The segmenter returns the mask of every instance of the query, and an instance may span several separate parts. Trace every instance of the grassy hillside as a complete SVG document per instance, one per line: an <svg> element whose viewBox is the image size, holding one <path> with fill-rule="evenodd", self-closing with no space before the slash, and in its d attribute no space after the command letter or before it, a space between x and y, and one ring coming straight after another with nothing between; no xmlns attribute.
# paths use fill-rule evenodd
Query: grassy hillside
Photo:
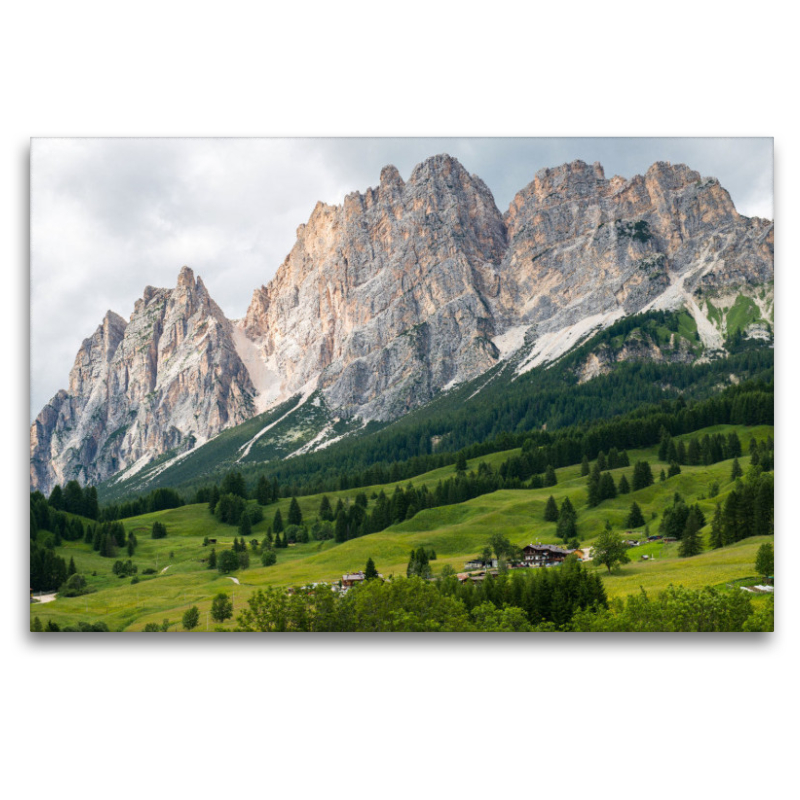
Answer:
<svg viewBox="0 0 800 800"><path fill-rule="evenodd" d="M251 556L252 568L234 573L240 585L204 565L210 549L202 546L203 537L217 538L217 553L230 546L239 529L217 522L205 505L192 505L123 520L126 529L134 532L140 542L133 560L139 568L139 583L112 575L113 559L99 557L88 545L68 541L56 551L67 559L73 557L79 572L85 575L94 592L77 598L60 598L51 603L31 605L31 615L69 625L81 621L104 621L110 629L141 630L146 623L169 619L173 629L179 628L182 613L194 604L200 608L202 630L214 595L222 590L233 594L238 608L255 588L338 580L345 571L362 569L371 556L383 575L404 575L411 549L434 548L438 557L432 564L436 575L447 563L460 572L466 560L480 552L493 532L500 532L520 547L532 541L557 544L556 524L542 521L545 504L551 493L559 503L568 496L577 510L579 539L589 546L608 520L616 530L624 530L628 509L635 499L655 534L662 514L678 490L689 503L698 502L710 523L716 502L722 501L731 487L731 460L709 466L683 467L681 474L661 483L657 477L663 465L657 460L657 448L629 451L630 461L649 460L657 483L645 489L604 502L594 508L586 507L586 481L577 465L557 470L557 486L533 490L502 490L456 505L424 510L411 519L377 533L342 543L312 541L277 551L278 564L264 569L256 553ZM634 562L609 575L601 568L609 597L626 595L641 588L656 592L675 582L692 587L720 584L752 576L756 551L765 536L686 559L677 558L677 544L652 544L629 551ZM760 441L773 434L773 427L717 426L690 435L736 431L746 448L751 435ZM252 537L262 539L278 507L286 520L290 500L285 499L264 509L266 519L254 526ZM337 497L352 498L362 490L370 497L381 490L392 492L396 484L385 484L365 489L327 493L334 505ZM432 485L454 473L452 465L417 477L412 483ZM304 519L315 519L322 495L298 498ZM469 469L476 469L481 459L496 466L517 451L506 451L469 462ZM156 541L148 537L155 519L167 525L168 537ZM631 480L633 467L611 471L617 482L623 472ZM721 488L717 498L707 497L715 480ZM158 570L155 576L140 575L147 568ZM652 558L645 563L638 559L645 552Z"/></svg>

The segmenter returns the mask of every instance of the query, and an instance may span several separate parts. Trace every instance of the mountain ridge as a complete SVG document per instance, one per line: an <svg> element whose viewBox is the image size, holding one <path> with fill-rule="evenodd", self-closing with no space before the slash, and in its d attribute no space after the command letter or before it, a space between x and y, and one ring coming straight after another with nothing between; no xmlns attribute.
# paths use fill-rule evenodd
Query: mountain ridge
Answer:
<svg viewBox="0 0 800 800"><path fill-rule="evenodd" d="M501 215L487 186L446 153L420 163L405 182L393 166L383 167L379 186L347 195L341 205L317 204L274 278L255 292L243 319L228 320L190 269L181 269L175 290L146 287L128 322L111 311L81 347L70 375L69 391L59 391L31 426L31 486L45 491L72 478L86 484L143 467L168 451L179 457L228 428L249 420L297 394L326 408L329 422L299 446L322 446L339 436L335 428L348 420L387 422L424 405L445 389L473 379L525 349L527 360L518 358L517 371L549 363L616 319L648 309L687 307L703 340L703 359L723 350L723 325L714 318L746 298L759 312L752 325L769 323L773 269L773 223L738 215L725 188L683 165L656 162L642 177L606 179L601 166L577 161L538 172Z"/></svg>

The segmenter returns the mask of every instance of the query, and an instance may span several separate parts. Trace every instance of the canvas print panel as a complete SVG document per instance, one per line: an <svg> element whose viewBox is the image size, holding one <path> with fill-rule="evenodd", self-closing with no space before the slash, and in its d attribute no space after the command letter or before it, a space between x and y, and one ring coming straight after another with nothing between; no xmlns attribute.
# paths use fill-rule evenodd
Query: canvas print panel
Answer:
<svg viewBox="0 0 800 800"><path fill-rule="evenodd" d="M41 140L31 150L31 631L765 631L773 628L774 291L771 139L137 139Z"/></svg>

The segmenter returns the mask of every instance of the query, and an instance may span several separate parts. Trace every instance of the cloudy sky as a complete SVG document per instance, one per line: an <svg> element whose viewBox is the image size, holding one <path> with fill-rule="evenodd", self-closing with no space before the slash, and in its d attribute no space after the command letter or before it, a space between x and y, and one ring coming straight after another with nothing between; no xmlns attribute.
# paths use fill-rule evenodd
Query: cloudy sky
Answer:
<svg viewBox="0 0 800 800"><path fill-rule="evenodd" d="M33 139L31 155L31 420L60 388L66 388L69 371L82 340L92 334L109 308L128 319L145 285L174 287L180 267L186 263L202 276L212 296L232 320L244 315L254 289L268 282L294 243L297 225L306 222L317 200L339 204L347 193L377 185L382 166L392 163L406 179L415 165L427 157L444 151L458 158L470 172L478 174L489 186L501 211L539 169L578 159L602 162L607 177L618 174L628 178L647 169L656 160L686 163L706 176L716 176L731 194L739 213L772 218L772 140L768 138L494 139Z"/></svg>

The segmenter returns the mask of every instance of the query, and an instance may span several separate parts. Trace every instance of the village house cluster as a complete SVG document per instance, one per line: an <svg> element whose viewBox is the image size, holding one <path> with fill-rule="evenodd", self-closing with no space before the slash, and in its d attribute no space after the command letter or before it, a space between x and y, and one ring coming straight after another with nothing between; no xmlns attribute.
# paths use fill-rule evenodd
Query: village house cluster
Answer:
<svg viewBox="0 0 800 800"><path fill-rule="evenodd" d="M548 544L532 543L521 549L521 560L511 562L507 564L509 569L550 567L563 563L566 558L571 555L582 561L588 559L588 550L580 549L571 550ZM469 580L476 582L484 580L487 573L494 576L498 575L498 560L494 558L487 562L480 558L476 558L465 564L465 572L458 573L457 577L463 583Z"/></svg>
<svg viewBox="0 0 800 800"><path fill-rule="evenodd" d="M521 550L522 559L506 564L509 569L550 567L562 564L567 557L572 555L582 561L589 558L589 549L566 549L553 545L536 543L528 545ZM477 558L465 563L465 572L457 573L457 578L463 583L469 580L476 582L484 580L487 574L497 576L499 567L497 558L485 562L482 558ZM331 590L344 595L352 587L362 583L367 579L364 571L355 571L343 574L340 580L331 584ZM319 582L302 587L308 589L321 585L326 587L328 582ZM384 581L384 576L380 573L377 578ZM288 589L291 594L295 589Z"/></svg>

